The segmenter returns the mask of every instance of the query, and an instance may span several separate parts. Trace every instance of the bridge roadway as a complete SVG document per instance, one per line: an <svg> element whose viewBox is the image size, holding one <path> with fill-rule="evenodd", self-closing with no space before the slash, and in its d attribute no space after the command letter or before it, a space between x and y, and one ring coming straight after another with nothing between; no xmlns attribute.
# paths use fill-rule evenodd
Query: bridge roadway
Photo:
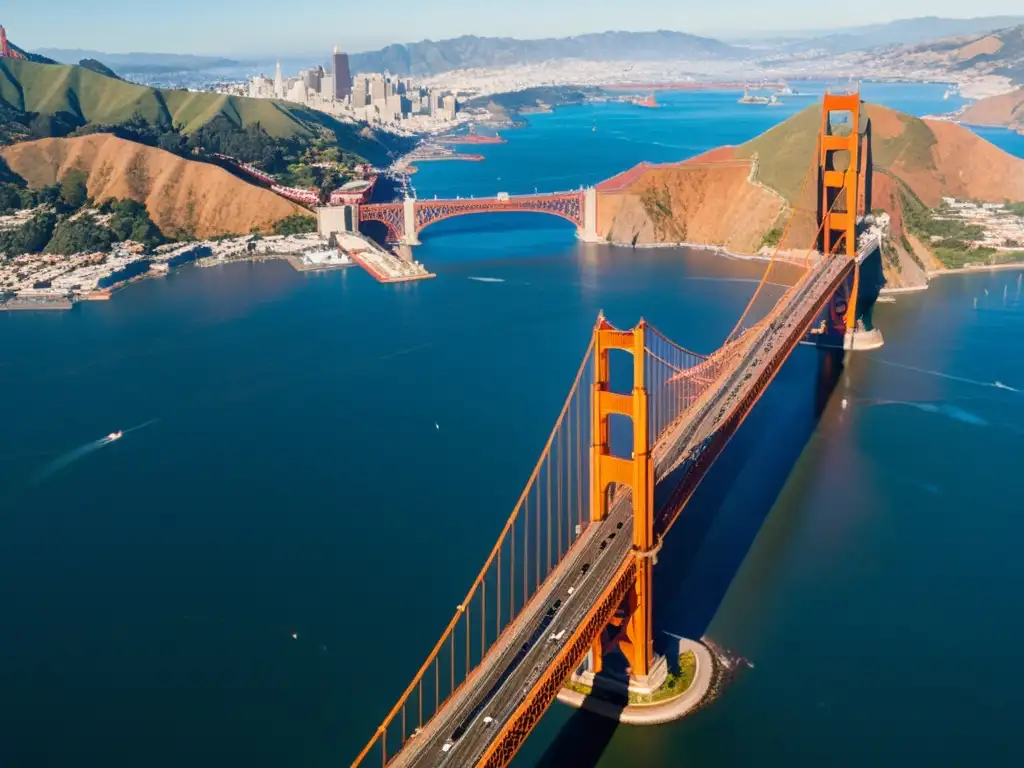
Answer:
<svg viewBox="0 0 1024 768"><path fill-rule="evenodd" d="M394 766L448 767L476 765L504 726L563 648L580 628L586 616L609 588L632 555L632 509L630 493L622 493L613 503L606 520L590 525L524 610L468 680L417 735L410 740L392 762ZM765 387L773 358L784 352L786 357L853 266L844 256L834 256L799 282L787 303L751 343L730 376L703 396L696 413L691 413L671 427L653 449L656 483L687 460L692 466L715 433L759 385ZM551 636L564 630L558 641Z"/></svg>

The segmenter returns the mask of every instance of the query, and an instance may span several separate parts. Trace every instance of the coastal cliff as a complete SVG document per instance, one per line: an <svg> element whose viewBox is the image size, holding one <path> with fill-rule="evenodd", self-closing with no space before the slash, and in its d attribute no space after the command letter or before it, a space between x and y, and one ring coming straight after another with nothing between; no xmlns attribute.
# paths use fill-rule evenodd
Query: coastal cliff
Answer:
<svg viewBox="0 0 1024 768"><path fill-rule="evenodd" d="M783 249L805 249L815 236L815 198L812 167L821 115L819 104L797 114L746 144L718 149L685 162L660 165L642 164L598 186L598 232L603 239L618 244L683 243L718 246L738 253L768 252L790 227ZM1000 246L980 248L980 227L942 224L938 212L944 198L996 204L1024 201L1024 160L1011 156L960 125L945 121L926 121L869 103L865 108L871 124L873 177L870 210L890 214L890 237L883 254L887 279L892 287L924 284L926 270L960 266L998 255Z"/></svg>
<svg viewBox="0 0 1024 768"><path fill-rule="evenodd" d="M293 215L308 213L303 209L267 190L244 182L219 167L186 159L166 151L118 138L110 134L94 134L66 139L45 139L17 144L0 150L0 155L12 170L35 188L53 184L73 170L86 173L89 198L99 203L112 198L130 198L145 204L153 222L167 235L203 238L227 234L245 234L254 229L270 232L274 223Z"/></svg>
<svg viewBox="0 0 1024 768"><path fill-rule="evenodd" d="M681 164L658 166L639 166L598 186L598 233L610 242L647 244L681 242L714 244L739 252L754 252L759 248L765 235L789 206L779 194L751 180L755 165L752 161L702 156Z"/></svg>

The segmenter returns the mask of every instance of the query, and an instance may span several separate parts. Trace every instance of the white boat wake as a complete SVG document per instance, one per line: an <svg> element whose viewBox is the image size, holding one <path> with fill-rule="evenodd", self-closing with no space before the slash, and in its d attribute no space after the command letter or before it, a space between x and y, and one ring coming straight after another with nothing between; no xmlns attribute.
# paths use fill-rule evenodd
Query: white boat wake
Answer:
<svg viewBox="0 0 1024 768"><path fill-rule="evenodd" d="M919 402L900 400L865 400L864 403L870 406L879 406L896 405L909 407L924 412L942 415L957 421L974 426L983 427L991 426L987 420L971 412L948 403L934 402Z"/></svg>
<svg viewBox="0 0 1024 768"><path fill-rule="evenodd" d="M872 362L877 362L889 366L933 376L978 386L999 389L1020 394L1021 390L998 381L986 382L948 374L937 371L925 369L875 358Z"/></svg>
<svg viewBox="0 0 1024 768"><path fill-rule="evenodd" d="M479 282L490 283L503 283L506 281L500 278L486 277L471 276L467 279Z"/></svg>
<svg viewBox="0 0 1024 768"><path fill-rule="evenodd" d="M90 442L62 455L44 467L32 477L30 484L34 485L64 469L73 463L98 450L120 439L128 433L138 431L155 423L160 419L152 419L126 430L115 431L102 438Z"/></svg>

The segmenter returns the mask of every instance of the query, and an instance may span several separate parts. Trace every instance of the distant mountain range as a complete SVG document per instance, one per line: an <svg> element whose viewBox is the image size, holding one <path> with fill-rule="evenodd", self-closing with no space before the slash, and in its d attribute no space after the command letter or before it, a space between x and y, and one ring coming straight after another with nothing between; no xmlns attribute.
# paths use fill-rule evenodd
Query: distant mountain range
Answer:
<svg viewBox="0 0 1024 768"><path fill-rule="evenodd" d="M976 36L1024 24L1024 16L991 16L965 19L930 17L915 18L842 29L783 33L735 41L735 45L747 45L782 53L795 53L818 49L826 49L835 53L854 52L895 45L913 45L951 37L965 37Z"/></svg>
<svg viewBox="0 0 1024 768"><path fill-rule="evenodd" d="M956 55L958 69L973 69L992 74L1006 76L1019 85L1024 83L1024 24L1012 28L1001 30L993 34L981 36L958 48Z"/></svg>
<svg viewBox="0 0 1024 768"><path fill-rule="evenodd" d="M35 63L53 64L57 62L37 53L27 51L20 47L9 41L9 46L15 51L23 56L28 60Z"/></svg>
<svg viewBox="0 0 1024 768"><path fill-rule="evenodd" d="M237 61L222 57L167 53L148 53L140 52L119 54L80 49L44 48L36 53L63 64L77 64L82 60L90 59L99 61L118 72L142 74L181 72L191 72L237 66Z"/></svg>
<svg viewBox="0 0 1024 768"><path fill-rule="evenodd" d="M1018 84L1024 84L1024 24L990 33L964 37L946 38L913 45L897 45L875 51L871 54L875 63L890 67L921 72L931 72L935 78L957 78L993 75L1003 76Z"/></svg>
<svg viewBox="0 0 1024 768"><path fill-rule="evenodd" d="M380 50L350 55L351 66L354 72L381 72L386 70L396 74L428 76L455 69L482 67L503 67L561 59L608 60L696 60L741 58L748 56L749 52L714 39L670 31L649 32L610 32L572 37L531 40L469 36L463 36L446 40L390 45Z"/></svg>
<svg viewBox="0 0 1024 768"><path fill-rule="evenodd" d="M389 72L402 75L429 76L461 68L497 68L555 60L626 61L693 60L738 60L762 58L765 54L798 56L821 49L836 54L936 43L951 38L976 38L1024 24L1024 16L994 16L965 19L923 17L843 29L779 33L729 42L674 31L632 32L614 31L570 37L527 40L502 37L483 37L466 35L450 39L390 45L382 49L349 55L353 72ZM258 62L224 57L169 53L138 53L116 54L77 49L43 48L36 55L71 65L91 58L128 77L235 69L252 69ZM307 65L314 65L323 54L310 54ZM304 66L305 59L289 59L289 66ZM271 66L262 57L260 67Z"/></svg>

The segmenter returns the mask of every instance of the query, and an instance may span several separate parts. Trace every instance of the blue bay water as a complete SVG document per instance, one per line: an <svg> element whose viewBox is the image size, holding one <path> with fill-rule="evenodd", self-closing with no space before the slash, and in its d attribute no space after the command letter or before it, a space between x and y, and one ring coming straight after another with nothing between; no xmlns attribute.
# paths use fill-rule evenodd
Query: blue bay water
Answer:
<svg viewBox="0 0 1024 768"><path fill-rule="evenodd" d="M599 308L620 326L644 317L685 346L709 352L723 338L754 287L759 266L677 249L642 251L580 245L564 221L522 215L457 218L428 229L417 254L439 277L420 284L381 287L362 272L298 274L282 263L183 270L65 313L0 313L0 680L0 756L4 765L215 766L242 761L253 766L346 764L367 740L447 621L511 508L555 418ZM1024 570L1014 545L1024 531L1016 475L1024 432L1024 318L1015 271L937 278L929 291L876 309L887 347L837 369L834 359L806 346L795 353L683 521L658 587L663 629L707 635L753 662L710 708L685 721L656 729L609 728L555 704L517 761L520 765L746 765L755 760L787 765L964 764L969 757L1014 764L1024 757L1010 725L1023 675L1014 663L1024 632L1014 596ZM479 163L425 163L414 179L419 196L564 189L595 182L643 160L666 162L750 138L799 108L797 101L772 110L736 106L734 94L659 94L663 110L597 104L537 116ZM864 85L865 96L921 115L946 110L941 86ZM128 431L117 443L96 444L115 428ZM1004 132L992 137L1013 152L1015 139ZM839 379L832 395L819 382L833 374Z"/></svg>

